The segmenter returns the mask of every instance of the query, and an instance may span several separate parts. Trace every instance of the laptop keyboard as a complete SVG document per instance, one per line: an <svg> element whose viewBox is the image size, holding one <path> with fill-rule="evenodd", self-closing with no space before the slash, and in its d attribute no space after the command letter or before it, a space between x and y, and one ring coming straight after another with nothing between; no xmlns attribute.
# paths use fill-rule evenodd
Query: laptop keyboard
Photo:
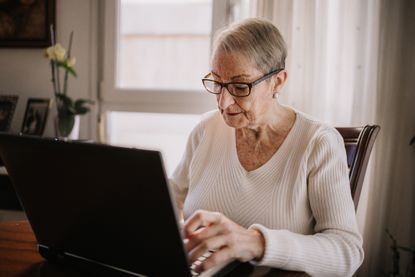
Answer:
<svg viewBox="0 0 415 277"><path fill-rule="evenodd" d="M209 257L213 254L214 251L207 251L205 254L200 257L194 262L192 263L191 268L190 266L192 276L198 276L201 274L194 271L195 267L199 265Z"/></svg>

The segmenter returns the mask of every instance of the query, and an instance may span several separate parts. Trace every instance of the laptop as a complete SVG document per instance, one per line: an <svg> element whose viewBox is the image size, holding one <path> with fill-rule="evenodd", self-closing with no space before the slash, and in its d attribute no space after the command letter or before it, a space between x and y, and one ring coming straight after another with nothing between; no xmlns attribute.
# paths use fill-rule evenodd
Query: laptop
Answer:
<svg viewBox="0 0 415 277"><path fill-rule="evenodd" d="M156 151L127 148L84 142L68 142L44 138L6 134L0 135L0 154L22 206L25 211L37 240L39 253L48 260L54 262L61 262L91 269L101 275L130 276L193 276L183 243L173 199L168 184L160 152ZM238 263L232 262L203 273L199 276L222 276L228 274Z"/></svg>

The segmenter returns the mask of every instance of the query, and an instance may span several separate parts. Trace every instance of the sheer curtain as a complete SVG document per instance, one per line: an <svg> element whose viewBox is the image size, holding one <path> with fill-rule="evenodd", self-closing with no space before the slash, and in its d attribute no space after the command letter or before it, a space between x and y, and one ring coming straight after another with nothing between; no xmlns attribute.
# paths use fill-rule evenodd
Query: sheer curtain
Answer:
<svg viewBox="0 0 415 277"><path fill-rule="evenodd" d="M369 124L379 124L382 128L373 152L357 213L360 228L364 237L365 261L359 272L359 276L376 276L383 275L391 269L391 255L388 239L384 230L388 228L395 236L401 245L415 247L415 221L415 147L409 147L409 140L415 133L415 84L413 74L415 70L415 53L412 48L415 43L415 26L413 14L415 14L415 1L407 0L390 1L385 0L256 0L251 15L269 19L280 29L288 45L287 67L289 74L288 82L280 96L280 101L312 115L335 126L353 126ZM402 254L402 262L407 262L408 257Z"/></svg>
<svg viewBox="0 0 415 277"><path fill-rule="evenodd" d="M377 54L378 17L379 9L377 1L350 0L346 1L286 0L276 0L272 1L258 1L257 14L274 22L279 28L287 42L288 48L287 67L289 74L288 82L284 90L281 94L281 101L313 115L322 120L338 125L361 124L374 121L375 110L373 105L366 105L376 99L376 93L366 94L362 91L376 91L376 74L377 62L375 58Z"/></svg>

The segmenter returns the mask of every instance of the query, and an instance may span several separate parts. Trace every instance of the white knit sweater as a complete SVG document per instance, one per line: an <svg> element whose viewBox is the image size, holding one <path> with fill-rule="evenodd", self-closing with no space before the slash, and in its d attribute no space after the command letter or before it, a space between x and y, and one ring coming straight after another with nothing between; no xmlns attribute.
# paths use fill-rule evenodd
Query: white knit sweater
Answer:
<svg viewBox="0 0 415 277"><path fill-rule="evenodd" d="M265 253L263 259L257 264L290 270L304 271L313 276L351 276L363 261L362 239L357 228L354 206L351 196L344 144L340 135L336 130L321 123L296 110L296 120L290 132L281 146L268 162L257 169L247 172L239 162L236 150L235 130L225 124L219 112L215 111L206 114L190 135L185 153L170 181L176 198L177 205L186 218L198 209L221 212L229 218L242 226L259 230L265 238Z"/></svg>

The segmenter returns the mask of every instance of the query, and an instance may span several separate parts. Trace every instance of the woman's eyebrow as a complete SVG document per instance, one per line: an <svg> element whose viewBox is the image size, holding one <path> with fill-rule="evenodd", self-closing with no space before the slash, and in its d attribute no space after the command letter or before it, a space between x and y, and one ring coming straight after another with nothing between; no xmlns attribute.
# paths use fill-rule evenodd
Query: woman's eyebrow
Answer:
<svg viewBox="0 0 415 277"><path fill-rule="evenodd" d="M240 78L248 78L251 76L247 74L240 74L235 76L234 76L230 79L232 80ZM211 71L212 74L219 78L221 78L221 76L213 71Z"/></svg>
<svg viewBox="0 0 415 277"><path fill-rule="evenodd" d="M218 74L213 71L211 71L212 74L219 78L221 78L219 74Z"/></svg>

